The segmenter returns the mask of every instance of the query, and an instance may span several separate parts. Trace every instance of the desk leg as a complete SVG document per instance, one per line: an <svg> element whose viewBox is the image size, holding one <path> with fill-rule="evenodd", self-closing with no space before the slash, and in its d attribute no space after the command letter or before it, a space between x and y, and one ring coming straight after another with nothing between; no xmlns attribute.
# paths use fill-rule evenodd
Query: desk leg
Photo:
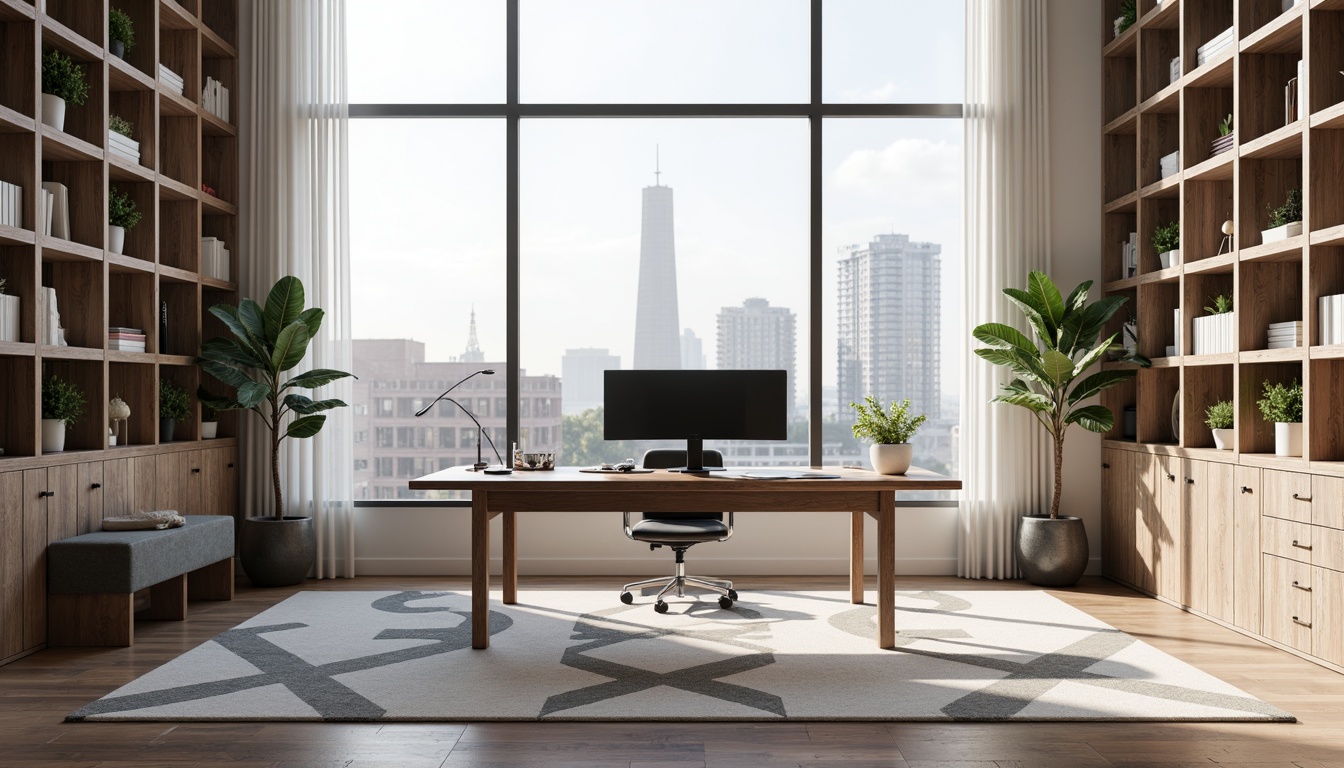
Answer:
<svg viewBox="0 0 1344 768"><path fill-rule="evenodd" d="M895 499L893 491L879 492L878 529L878 646L884 649L895 648Z"/></svg>
<svg viewBox="0 0 1344 768"><path fill-rule="evenodd" d="M487 492L478 490L472 492L472 585L471 589L472 605L472 648L477 649L486 649L489 644L489 586L490 582L489 565L490 543L489 538L490 518L487 505Z"/></svg>
<svg viewBox="0 0 1344 768"><path fill-rule="evenodd" d="M503 542L503 603L507 605L517 604L517 546L516 513L511 511L502 513L503 522L502 526Z"/></svg>
<svg viewBox="0 0 1344 768"><path fill-rule="evenodd" d="M861 511L853 511L851 515L850 587L851 591L851 603L861 605L864 601L864 537L865 513Z"/></svg>

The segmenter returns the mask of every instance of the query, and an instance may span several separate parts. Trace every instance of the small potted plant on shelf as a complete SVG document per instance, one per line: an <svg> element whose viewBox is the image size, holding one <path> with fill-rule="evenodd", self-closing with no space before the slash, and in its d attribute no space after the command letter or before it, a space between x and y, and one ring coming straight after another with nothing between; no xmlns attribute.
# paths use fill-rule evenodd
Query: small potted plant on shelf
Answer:
<svg viewBox="0 0 1344 768"><path fill-rule="evenodd" d="M66 109L67 105L80 106L84 104L90 91L83 69L68 56L55 49L48 49L43 52L42 61L42 123L58 130L63 130Z"/></svg>
<svg viewBox="0 0 1344 768"><path fill-rule="evenodd" d="M134 125L118 115L112 114L108 117L109 133L109 140L108 145L109 151L137 162L140 160L139 143L133 139Z"/></svg>
<svg viewBox="0 0 1344 768"><path fill-rule="evenodd" d="M1166 225L1157 227L1152 235L1151 242L1159 257L1161 268L1165 269L1178 265L1180 261L1180 234L1179 221L1175 221Z"/></svg>
<svg viewBox="0 0 1344 768"><path fill-rule="evenodd" d="M159 439L160 443L167 443L172 442L174 436L176 423L186 421L190 413L190 396L186 389L167 379L162 379L160 383L159 396L159 412L160 416Z"/></svg>
<svg viewBox="0 0 1344 768"><path fill-rule="evenodd" d="M19 341L20 325L20 297L6 293L7 282L5 278L0 277L0 341L6 341L15 342Z"/></svg>
<svg viewBox="0 0 1344 768"><path fill-rule="evenodd" d="M1209 156L1212 157L1232 149L1235 139L1233 127L1233 116L1229 113L1224 120L1220 122L1217 128L1218 133L1218 137L1211 142Z"/></svg>
<svg viewBox="0 0 1344 768"><path fill-rule="evenodd" d="M217 397L200 388L197 397L215 411L250 410L257 414L270 437L270 466L274 497L274 515L251 514L242 523L239 539L239 557L246 573L257 586L285 586L303 582L317 552L312 517L286 515L280 475L280 445L285 438L309 438L321 432L327 416L322 412L347 405L340 399L314 400L294 390L314 389L352 375L346 372L320 368L290 377L289 372L305 358L310 340L316 337L325 312L318 308L304 309L305 297L302 281L287 275L275 283L262 307L251 299L243 299L239 306L215 305L208 311L227 326L232 335L205 341L197 362L203 371L236 391L233 397Z"/></svg>
<svg viewBox="0 0 1344 768"><path fill-rule="evenodd" d="M1220 450L1232 450L1235 440L1235 414L1233 402L1229 400L1217 402L1207 407L1205 423L1210 428L1216 448Z"/></svg>
<svg viewBox="0 0 1344 768"><path fill-rule="evenodd" d="M1263 397L1257 404L1264 418L1275 424L1275 456L1298 457L1302 456L1302 434L1303 390L1299 380L1295 379L1288 385L1263 381Z"/></svg>
<svg viewBox="0 0 1344 768"><path fill-rule="evenodd" d="M124 247L126 230L134 228L139 222L142 216L135 201L129 194L116 187L109 187L109 198L108 250L115 254L122 254Z"/></svg>
<svg viewBox="0 0 1344 768"><path fill-rule="evenodd" d="M1230 294L1220 294L1209 298L1209 304L1204 307L1207 316L1193 318L1193 336L1192 355L1231 353L1235 349L1235 314L1233 310L1233 301Z"/></svg>
<svg viewBox="0 0 1344 768"><path fill-rule="evenodd" d="M1024 515L1016 535L1015 550L1021 571L1032 584L1043 586L1072 586L1087 568L1089 551L1082 518L1059 515L1063 480L1064 438L1069 426L1077 424L1094 433L1107 433L1114 428L1114 413L1102 404L1085 404L1094 396L1136 375L1133 368L1103 370L1086 376L1087 371L1118 347L1119 332L1100 338L1106 324L1127 299L1122 296L1106 296L1091 304L1086 301L1092 282L1081 283L1065 298L1046 274L1032 270L1028 277L1028 290L1007 288L1002 292L1022 311L1035 339L1004 323L986 323L974 329L974 337L989 347L974 350L977 356L1010 370L1012 377L994 401L1026 408L1050 436L1054 459L1053 490L1049 514Z"/></svg>
<svg viewBox="0 0 1344 768"><path fill-rule="evenodd" d="M134 25L129 15L123 11L114 8L109 11L109 50L114 56L124 59L126 54L135 46Z"/></svg>
<svg viewBox="0 0 1344 768"><path fill-rule="evenodd" d="M201 435L202 439L214 439L217 437L218 427L217 415L214 409L209 406L203 399L202 402L202 412Z"/></svg>
<svg viewBox="0 0 1344 768"><path fill-rule="evenodd" d="M852 431L855 438L871 440L870 460L875 471L887 475L902 475L910 468L913 450L909 441L926 419L926 415L911 416L909 412L910 400L893 401L885 411L873 396L869 395L865 397L865 404L850 403L857 415Z"/></svg>
<svg viewBox="0 0 1344 768"><path fill-rule="evenodd" d="M1293 189L1288 192L1284 203L1276 208L1270 207L1269 219L1268 223L1270 228L1262 231L1262 243L1276 242L1300 235L1302 231L1302 220L1303 216L1302 201L1302 194L1300 189Z"/></svg>
<svg viewBox="0 0 1344 768"><path fill-rule="evenodd" d="M66 426L77 422L83 413L85 398L76 386L53 373L44 381L41 388L42 402L42 453L62 452L65 446Z"/></svg>
<svg viewBox="0 0 1344 768"><path fill-rule="evenodd" d="M1120 16L1113 20L1113 25L1114 37L1118 37L1137 22L1137 13L1136 0L1121 0L1119 7Z"/></svg>

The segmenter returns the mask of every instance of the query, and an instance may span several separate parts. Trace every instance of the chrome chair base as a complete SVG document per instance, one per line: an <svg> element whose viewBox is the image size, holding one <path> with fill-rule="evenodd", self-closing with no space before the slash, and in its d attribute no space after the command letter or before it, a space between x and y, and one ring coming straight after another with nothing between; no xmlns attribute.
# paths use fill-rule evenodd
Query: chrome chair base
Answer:
<svg viewBox="0 0 1344 768"><path fill-rule="evenodd" d="M633 603L634 599L632 590L661 585L655 600L655 610L660 613L665 613L668 609L667 603L662 598L670 592L675 592L675 597L684 598L686 586L708 590L719 594L719 606L727 610L739 598L731 581L691 576L686 575L684 562L677 562L676 574L670 578L661 577L634 582L624 585L620 597L621 601L627 605Z"/></svg>

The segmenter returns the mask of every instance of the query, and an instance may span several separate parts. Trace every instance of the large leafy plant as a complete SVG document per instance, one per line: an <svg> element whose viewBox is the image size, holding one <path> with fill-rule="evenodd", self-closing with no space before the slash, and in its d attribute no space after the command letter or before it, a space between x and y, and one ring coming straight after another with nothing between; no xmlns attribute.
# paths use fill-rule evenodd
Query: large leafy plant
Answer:
<svg viewBox="0 0 1344 768"><path fill-rule="evenodd" d="M286 275L273 286L263 307L246 298L238 306L216 305L209 312L225 324L233 337L220 337L204 342L197 362L202 370L237 391L234 398L215 396L201 386L196 394L203 405L218 412L233 410L250 410L258 414L271 436L271 467L276 519L284 516L283 495L279 471L279 450L285 438L309 438L319 433L325 422L325 411L347 405L339 399L315 400L292 389L314 389L353 374L330 369L316 369L290 377L288 373L304 359L309 343L317 334L325 312L317 307L305 309L305 293L300 279Z"/></svg>
<svg viewBox="0 0 1344 768"><path fill-rule="evenodd" d="M1062 489L1063 447L1066 430L1075 423L1095 433L1105 433L1114 427L1114 416L1110 409L1100 404L1083 405L1085 400L1136 375L1133 368L1103 370L1084 377L1085 373L1117 345L1118 332L1098 341L1106 324L1127 299L1119 296L1108 296L1090 304L1086 300L1092 281L1081 283L1065 298L1046 274L1034 270L1029 274L1027 291L1007 287L1002 292L1021 310L1033 331L1034 340L1008 324L987 322L973 330L975 338L989 347L974 350L977 355L994 364L1009 368L1014 377L993 401L1026 407L1053 439L1054 485L1050 516L1057 519Z"/></svg>

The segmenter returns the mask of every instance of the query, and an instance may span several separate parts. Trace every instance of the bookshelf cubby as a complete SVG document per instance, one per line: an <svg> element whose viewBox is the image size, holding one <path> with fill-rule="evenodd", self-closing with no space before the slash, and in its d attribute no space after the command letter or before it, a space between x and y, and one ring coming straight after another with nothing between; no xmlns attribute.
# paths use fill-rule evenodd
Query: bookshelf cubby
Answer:
<svg viewBox="0 0 1344 768"><path fill-rule="evenodd" d="M0 516L0 538L33 542L32 552L61 531L45 522L51 504L97 505L89 520L154 507L156 486L175 487L174 471L201 473L204 465L230 468L208 474L218 486L202 490L209 508L180 510L187 514L236 514L237 415L222 415L218 439L202 440L196 387L205 378L193 363L203 338L221 331L216 320L201 317L210 304L237 303L238 136L236 127L198 105L206 76L237 90L237 0L0 0L0 179L23 188L21 227L0 226L0 277L21 305L17 341L0 341L0 476L22 477L18 488L73 471L128 481L125 462L135 463L137 493L84 494L75 499L21 500L18 515ZM83 106L67 105L63 131L42 124L41 56L52 48L70 56L84 73L90 92ZM55 374L75 384L87 398L83 418L67 427L65 451L44 452L41 435L41 380ZM158 389L161 380L170 380L192 392L192 417L177 425L172 441L159 440ZM24 626L0 639L0 664L43 646L46 627L31 616L11 616L0 605L0 625ZM110 188L129 193L143 217L127 232L122 254L109 251L107 219ZM45 235L42 182L58 182L68 189L70 237ZM199 250L202 233L224 239L236 259L231 280L202 276ZM137 40L122 60L108 51L108 11L115 8L130 15ZM45 343L42 288L54 289L66 345ZM112 151L108 115L130 121L139 159ZM142 328L147 339L145 352L109 349L109 327ZM109 439L108 400L116 395L131 407L131 415L116 446ZM41 560L25 564L22 583L3 586L39 595ZM182 94L160 81L161 63L183 77ZM167 338L160 338L160 309L167 304ZM201 191L202 182L216 189L218 199Z"/></svg>

